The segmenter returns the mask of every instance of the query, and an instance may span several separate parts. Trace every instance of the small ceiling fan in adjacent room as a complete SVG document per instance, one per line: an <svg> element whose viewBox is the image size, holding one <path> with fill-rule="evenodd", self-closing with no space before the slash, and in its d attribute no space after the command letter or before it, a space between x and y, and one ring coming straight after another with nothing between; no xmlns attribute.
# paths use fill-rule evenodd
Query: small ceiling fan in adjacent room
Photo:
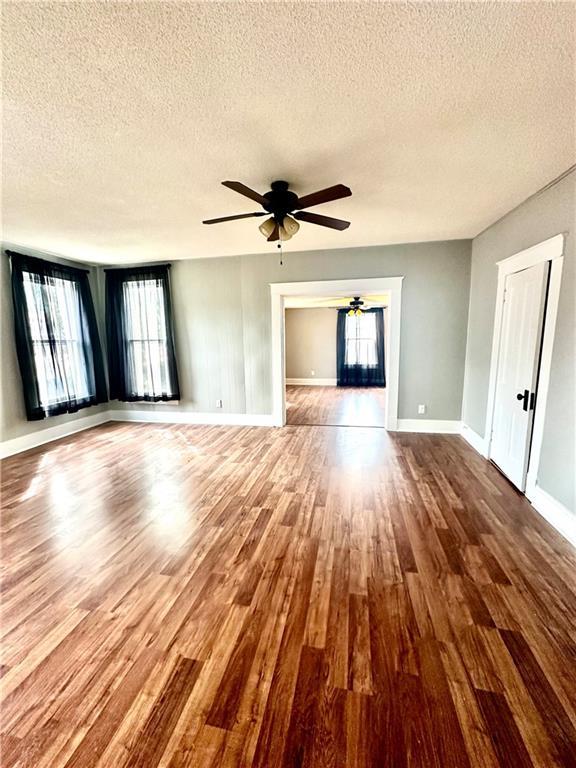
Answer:
<svg viewBox="0 0 576 768"><path fill-rule="evenodd" d="M299 221L305 222L342 231L350 227L350 222L306 211L304 209L350 196L352 192L347 186L340 184L300 197L290 190L288 182L279 180L271 183L271 190L262 195L238 181L222 181L223 185L260 204L264 210L255 212L216 218L203 221L204 224L213 224L247 218L272 215L260 225L259 230L269 241L288 240L299 230Z"/></svg>
<svg viewBox="0 0 576 768"><path fill-rule="evenodd" d="M358 296L355 296L349 303L349 309L347 313L350 316L360 316L365 312L364 306L365 302Z"/></svg>

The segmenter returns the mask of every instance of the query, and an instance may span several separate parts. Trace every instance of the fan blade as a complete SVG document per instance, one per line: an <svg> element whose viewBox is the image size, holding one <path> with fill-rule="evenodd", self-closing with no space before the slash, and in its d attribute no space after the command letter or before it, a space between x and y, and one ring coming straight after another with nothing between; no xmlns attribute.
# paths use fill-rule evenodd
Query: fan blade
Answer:
<svg viewBox="0 0 576 768"><path fill-rule="evenodd" d="M338 184L331 187L310 194L298 199L298 202L296 206L297 209L301 209L332 201L346 197L351 196L352 192L349 188L342 184Z"/></svg>
<svg viewBox="0 0 576 768"><path fill-rule="evenodd" d="M264 206L268 202L266 198L261 195L240 182L236 181L223 181L221 184L243 195Z"/></svg>
<svg viewBox="0 0 576 768"><path fill-rule="evenodd" d="M341 231L346 229L350 226L350 222L305 211L300 211L293 214L296 219Z"/></svg>
<svg viewBox="0 0 576 768"><path fill-rule="evenodd" d="M260 217L268 214L264 212L258 212L236 215L216 218L208 220L205 220L201 223L206 224L212 224L229 221L248 218L253 217Z"/></svg>
<svg viewBox="0 0 576 768"><path fill-rule="evenodd" d="M280 239L280 234L279 227L278 223L276 223L274 229L270 235L267 239L269 242L274 241L276 241Z"/></svg>

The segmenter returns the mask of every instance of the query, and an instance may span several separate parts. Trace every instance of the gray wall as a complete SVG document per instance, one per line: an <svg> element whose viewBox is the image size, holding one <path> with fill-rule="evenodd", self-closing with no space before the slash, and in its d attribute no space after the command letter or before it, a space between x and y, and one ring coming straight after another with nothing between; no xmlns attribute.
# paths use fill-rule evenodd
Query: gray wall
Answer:
<svg viewBox="0 0 576 768"><path fill-rule="evenodd" d="M336 379L336 330L338 313L336 308L299 308L285 310L285 336L286 378L315 378Z"/></svg>
<svg viewBox="0 0 576 768"><path fill-rule="evenodd" d="M183 399L176 408L209 412L217 411L216 399L223 400L223 412L246 413L246 391L244 373L244 349L243 312L241 290L241 265L238 257L209 260L192 260L175 262L171 270L171 282L180 386ZM133 406L136 410L148 409L146 404L138 403ZM175 407L167 404L151 407L161 409ZM114 407L130 406L114 402Z"/></svg>
<svg viewBox="0 0 576 768"><path fill-rule="evenodd" d="M179 405L126 404L114 403L113 408L138 410L171 409L215 412L217 399L223 399L223 412L270 414L272 410L270 283L369 277L406 276L403 284L399 395L399 417L458 420L461 413L470 273L471 241L436 242L322 251L286 253L281 267L276 252L219 259L174 261L171 274L177 349L183 398ZM417 416L417 403L427 403L426 416Z"/></svg>
<svg viewBox="0 0 576 768"><path fill-rule="evenodd" d="M0 258L0 440L4 441L56 426L95 414L107 409L107 405L95 406L82 410L75 414L66 414L38 421L28 422L26 418L20 375L18 366L14 339L9 260L3 246ZM101 316L102 297L101 293L100 276L95 267L90 270L90 281L97 314ZM52 261L75 265L71 262L26 247L24 251L29 255L47 258ZM16 246L5 246L10 250L21 250Z"/></svg>
<svg viewBox="0 0 576 768"><path fill-rule="evenodd" d="M576 173L572 172L553 186L529 199L474 239L472 246L472 262L469 319L462 421L484 437L497 280L496 262L559 233L566 233L565 252L560 299L552 361L549 398L547 403L544 436L537 484L571 510L576 512L574 479L575 475L575 417L574 400L576 392L575 379L575 244Z"/></svg>
<svg viewBox="0 0 576 768"><path fill-rule="evenodd" d="M110 404L113 409L217 411L216 400L223 400L223 412L259 414L272 413L271 348L271 304L269 283L347 278L405 276L403 290L399 400L399 418L418 418L417 403L428 404L427 419L460 419L461 412L470 272L471 241L450 241L295 253L284 255L284 265L280 267L277 252L218 259L176 261L171 272L177 350L183 399L179 404L125 404L115 401ZM1 280L2 320L2 382L1 427L4 440L98 412L96 408L85 409L77 415L56 417L40 422L26 423L14 347L7 261L3 255ZM97 307L101 309L103 270L92 276Z"/></svg>

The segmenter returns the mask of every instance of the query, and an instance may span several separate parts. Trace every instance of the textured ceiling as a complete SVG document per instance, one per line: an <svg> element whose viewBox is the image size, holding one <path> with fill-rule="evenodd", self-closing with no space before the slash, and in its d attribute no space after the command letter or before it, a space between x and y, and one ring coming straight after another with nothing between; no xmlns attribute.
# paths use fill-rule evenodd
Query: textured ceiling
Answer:
<svg viewBox="0 0 576 768"><path fill-rule="evenodd" d="M117 261L215 256L274 250L258 233L258 219L205 227L202 218L257 210L257 206L219 185L222 179L236 179L264 192L273 178L287 179L299 195L342 181L353 189L353 197L313 209L352 221L350 229L339 233L304 223L287 251L472 237L574 162L574 3L403 3L113 2L43 3L3 2L4 153L3 184L4 240L91 261Z"/></svg>

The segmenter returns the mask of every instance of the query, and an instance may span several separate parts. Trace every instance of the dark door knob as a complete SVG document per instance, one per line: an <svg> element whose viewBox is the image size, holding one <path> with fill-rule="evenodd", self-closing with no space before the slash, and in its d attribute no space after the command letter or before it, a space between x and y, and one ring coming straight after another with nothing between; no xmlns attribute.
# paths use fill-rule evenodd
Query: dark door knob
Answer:
<svg viewBox="0 0 576 768"><path fill-rule="evenodd" d="M518 393L516 397L518 401L523 401L523 410L526 411L528 410L529 392L529 390L525 389L523 393Z"/></svg>

